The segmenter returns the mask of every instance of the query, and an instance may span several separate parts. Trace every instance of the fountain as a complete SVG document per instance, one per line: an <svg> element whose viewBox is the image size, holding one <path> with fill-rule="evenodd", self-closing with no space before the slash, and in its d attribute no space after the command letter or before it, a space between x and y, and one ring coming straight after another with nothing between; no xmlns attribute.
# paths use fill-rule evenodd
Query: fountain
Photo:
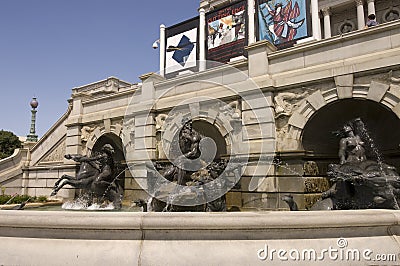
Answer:
<svg viewBox="0 0 400 266"><path fill-rule="evenodd" d="M348 261L357 264L373 261L375 253L384 256L392 262L396 261L398 250L397 235L400 229L398 214L391 210L368 210L346 211L342 209L397 208L398 177L394 168L384 163L373 147L373 142L368 138L362 121L358 119L350 121L341 133L341 163L330 165L328 176L335 185L324 193L324 199L317 203L313 209L338 209L334 211L299 211L292 195L283 195L282 200L288 203L292 212L226 212L225 196L218 193L235 184L240 177L241 162L233 160L230 165L223 159L216 160L201 156L202 150L213 151L201 135L192 128L190 119L183 119L183 129L179 133L180 154L175 157L174 164L165 166L158 162L154 163L154 174L157 178L151 190L153 197L147 210L147 201L136 200L137 205L143 207L143 212L79 212L57 211L47 212L7 210L2 211L0 226L0 237L2 244L0 263L9 264L23 264L42 265L47 264L68 265L108 264L131 265L185 265L189 264L214 265L238 264L253 265L267 262L284 263L288 260L295 262L327 262ZM118 175L100 175L112 169L112 149L106 145L102 150L105 154L96 154L90 157L66 154L66 158L82 162L76 179L64 175L55 185L54 194L67 183L88 190L93 197L97 197L100 203L110 201L113 209L121 205L117 183ZM180 252L183 244L190 252ZM224 172L229 173L223 178L216 178ZM205 204L190 205L193 200ZM369 160L370 153L376 155L373 160ZM89 167L90 163L100 164L99 171L95 164ZM275 163L286 166L281 161ZM102 181L103 186L95 184ZM200 190L204 186L209 190ZM164 174L156 176L159 171ZM215 212L203 213L207 210Z"/></svg>
<svg viewBox="0 0 400 266"><path fill-rule="evenodd" d="M328 177L333 184L333 186L322 194L323 200L316 203L310 210L325 209L394 209L399 210L400 190L400 177L394 167L383 163L382 158L373 140L370 136L363 122L359 117L350 121L343 126L342 130L336 133L342 138L340 139L339 152L340 164L330 164L328 168Z"/></svg>
<svg viewBox="0 0 400 266"><path fill-rule="evenodd" d="M175 159L171 165L162 167L159 163L155 163L155 169L152 173L151 179L157 179L158 181L151 192L154 196L151 200L151 206L150 210L155 211L210 211L215 212L222 211L226 211L226 204L225 193L239 181L240 177L240 163L236 162L228 163L226 159L215 159L216 149L214 142L210 139L202 136L193 128L191 119L186 118L182 120L182 128L176 137L178 146L171 149L170 157ZM164 173L161 177L159 171Z"/></svg>
<svg viewBox="0 0 400 266"><path fill-rule="evenodd" d="M192 120L186 117L182 119L182 128L175 137L177 146L171 148L170 157L174 159L173 163L166 167L155 161L151 179L157 179L152 188L149 209L145 200L137 200L137 205L142 207L146 205L145 211L167 212L198 211L208 211L217 212L226 211L226 197L224 192L233 187L240 179L240 162L231 162L230 167L225 159L215 159L216 150L214 142L209 140L193 129ZM339 145L339 154L340 164L330 164L327 172L329 180L333 184L330 189L322 193L322 199L312 206L310 210L380 209L399 209L398 198L400 194L400 178L394 167L383 163L382 157L368 132L364 123L359 117L346 123L341 130L334 133L340 138ZM88 194L88 201L78 205L90 209L98 209L92 206L107 206L104 202L111 201L114 209L121 209L123 192L117 182L119 175L114 174L113 147L109 144L105 144L101 150L102 153L89 157L77 155L66 155L65 157L82 163L76 178L64 174L55 184L52 195L56 195L59 190L66 184L87 190ZM298 207L292 195L284 195L281 199L289 204L290 210L298 211ZM275 159L274 164L281 165L290 171L296 172ZM71 205L70 209L76 209L77 203ZM93 204L93 197L97 197L97 204Z"/></svg>

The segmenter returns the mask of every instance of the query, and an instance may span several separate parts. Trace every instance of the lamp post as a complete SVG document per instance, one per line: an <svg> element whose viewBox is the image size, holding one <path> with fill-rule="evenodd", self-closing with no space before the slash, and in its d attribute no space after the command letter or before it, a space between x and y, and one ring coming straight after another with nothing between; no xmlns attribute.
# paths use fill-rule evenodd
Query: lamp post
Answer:
<svg viewBox="0 0 400 266"><path fill-rule="evenodd" d="M35 128L36 118L36 112L37 112L36 108L37 108L39 103L38 102L34 96L30 103L30 105L32 108L31 113L32 113L31 117L31 121L30 132L27 136L27 141L33 142L37 142L38 141L38 137L36 134Z"/></svg>

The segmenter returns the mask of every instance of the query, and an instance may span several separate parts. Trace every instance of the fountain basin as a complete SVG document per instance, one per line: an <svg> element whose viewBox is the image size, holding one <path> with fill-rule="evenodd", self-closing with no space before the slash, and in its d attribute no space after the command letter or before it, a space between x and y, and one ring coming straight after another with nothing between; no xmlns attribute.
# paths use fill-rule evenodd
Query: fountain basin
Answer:
<svg viewBox="0 0 400 266"><path fill-rule="evenodd" d="M367 249L373 251L369 258L377 254L395 255L396 261L391 260L393 265L400 260L398 256L400 249L400 212L391 210L378 210L295 212L275 212L189 213L144 213L122 212L86 212L56 211L52 212L3 210L0 214L0 240L2 244L0 251L0 263L4 265L225 265L262 265L266 263L281 264L292 264L296 262L335 264L346 258L330 258L327 253L320 253L325 249L333 248L346 253L350 250L359 250L360 254ZM354 264L364 265L368 263L380 264L376 261L367 261L362 257L358 260L349 260ZM309 258L307 254L302 258L304 250L315 250L317 256ZM284 250L286 261L278 257L277 250ZM276 252L263 259L273 248ZM348 244L342 248L337 245L343 242ZM297 256L294 250L298 250L299 254L298 260L293 260ZM289 257L291 250L293 258Z"/></svg>

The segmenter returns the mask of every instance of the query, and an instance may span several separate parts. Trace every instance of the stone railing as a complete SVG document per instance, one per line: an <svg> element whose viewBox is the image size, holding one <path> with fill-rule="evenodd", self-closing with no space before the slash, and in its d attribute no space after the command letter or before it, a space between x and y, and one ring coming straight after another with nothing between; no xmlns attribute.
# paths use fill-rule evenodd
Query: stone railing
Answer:
<svg viewBox="0 0 400 266"><path fill-rule="evenodd" d="M28 149L16 149L12 155L4 159L0 160L0 185L4 185L6 184L9 189L5 192L9 194L12 193L21 192L20 186L21 187L22 180L20 179L22 176L22 167L26 166L24 165L27 159ZM11 181L14 184L10 184Z"/></svg>

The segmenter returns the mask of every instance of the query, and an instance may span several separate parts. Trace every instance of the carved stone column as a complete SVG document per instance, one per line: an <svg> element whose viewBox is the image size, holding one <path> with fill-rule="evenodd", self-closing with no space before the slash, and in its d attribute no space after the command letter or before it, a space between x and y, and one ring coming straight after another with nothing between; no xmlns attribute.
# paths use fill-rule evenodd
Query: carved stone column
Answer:
<svg viewBox="0 0 400 266"><path fill-rule="evenodd" d="M321 39L321 33L320 24L319 13L318 0L311 0L311 5L312 23L312 27L313 35L314 39L319 40Z"/></svg>
<svg viewBox="0 0 400 266"><path fill-rule="evenodd" d="M371 14L375 14L376 16L375 11L376 13L375 8L375 0L367 0L368 6L368 15Z"/></svg>
<svg viewBox="0 0 400 266"><path fill-rule="evenodd" d="M331 12L329 7L322 9L322 13L324 18L324 38L330 38L331 36L331 25L330 18Z"/></svg>
<svg viewBox="0 0 400 266"><path fill-rule="evenodd" d="M364 10L363 4L363 0L355 0L357 7L357 18L358 30L363 29L365 27Z"/></svg>

